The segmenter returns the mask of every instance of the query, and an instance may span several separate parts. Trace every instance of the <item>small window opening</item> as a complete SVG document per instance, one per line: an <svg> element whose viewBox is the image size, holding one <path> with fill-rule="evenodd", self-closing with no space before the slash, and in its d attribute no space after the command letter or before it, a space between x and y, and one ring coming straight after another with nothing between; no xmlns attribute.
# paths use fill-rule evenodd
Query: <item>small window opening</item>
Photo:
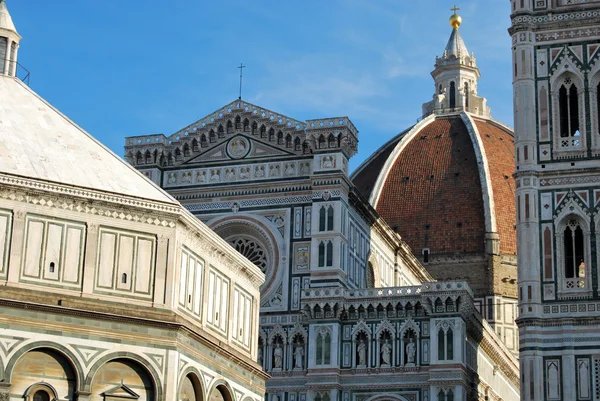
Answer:
<svg viewBox="0 0 600 401"><path fill-rule="evenodd" d="M127 273L123 273L122 275L121 282L124 284L128 283L127 282Z"/></svg>
<svg viewBox="0 0 600 401"><path fill-rule="evenodd" d="M49 272L52 273L56 272L55 271L55 264L54 262L50 262L49 268Z"/></svg>
<svg viewBox="0 0 600 401"><path fill-rule="evenodd" d="M423 256L423 263L429 263L429 259L430 251L428 248L426 248L422 250Z"/></svg>

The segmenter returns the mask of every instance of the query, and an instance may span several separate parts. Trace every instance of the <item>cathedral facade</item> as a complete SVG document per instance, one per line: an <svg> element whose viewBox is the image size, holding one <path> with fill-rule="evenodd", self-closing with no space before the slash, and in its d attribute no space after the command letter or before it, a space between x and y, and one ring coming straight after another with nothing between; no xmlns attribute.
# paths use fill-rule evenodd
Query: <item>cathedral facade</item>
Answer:
<svg viewBox="0 0 600 401"><path fill-rule="evenodd" d="M62 400L96 401L135 400L169 401L173 400L262 401L267 376L257 363L259 291L265 275L167 194L51 106L15 77L19 37L4 2L0 2L0 190L0 401L39 401Z"/></svg>
<svg viewBox="0 0 600 401"><path fill-rule="evenodd" d="M515 126L519 292L519 313L521 381L521 400L600 400L600 393L600 306L598 299L598 269L600 262L600 222L598 211L600 199L600 61L600 2L577 0L514 0L510 2L512 24L509 31L512 38Z"/></svg>
<svg viewBox="0 0 600 401"><path fill-rule="evenodd" d="M351 177L347 165L358 149L358 131L347 116L299 121L239 99L168 136L162 134L126 137L125 158L150 180L166 190L188 210L263 271L266 278L260 289L260 328L256 358L270 376L266 392L267 401L359 401L390 400L405 401L512 400L518 398L519 379L516 358L515 301L514 214L495 207L500 198L514 199L514 192L502 192L499 183L505 183L513 168L512 132L491 119L485 99L477 95L478 68L458 32L459 23L453 25L452 34L434 72L436 97L423 107L428 116L384 147ZM474 201L461 221L422 221L418 224L431 224L431 240L424 245L405 218L416 211L394 214L399 183L387 180L403 174L388 172L408 167L401 150L432 145L431 156L448 148L443 164L423 177L408 172L411 182L432 183L451 173L461 176L443 187L472 188ZM439 233L452 226L459 238L445 245ZM481 316L489 307L503 318L487 320ZM449 163L462 151L464 163ZM456 233L450 229L445 236L452 239ZM495 304L509 305L501 311Z"/></svg>

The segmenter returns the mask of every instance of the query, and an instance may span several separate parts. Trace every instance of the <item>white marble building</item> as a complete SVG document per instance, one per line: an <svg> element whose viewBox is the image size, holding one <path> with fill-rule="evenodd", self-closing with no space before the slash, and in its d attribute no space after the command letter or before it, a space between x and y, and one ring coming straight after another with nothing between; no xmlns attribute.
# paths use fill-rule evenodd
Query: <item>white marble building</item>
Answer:
<svg viewBox="0 0 600 401"><path fill-rule="evenodd" d="M513 44L516 165L519 292L520 317L517 321L520 331L521 400L600 400L600 313L598 273L600 262L600 223L598 206L600 201L600 86L600 2L577 0L542 0L530 1L510 1L512 26L509 30Z"/></svg>
<svg viewBox="0 0 600 401"><path fill-rule="evenodd" d="M261 289L258 361L270 375L266 397L268 401L373 401L377 400L414 401L518 400L519 375L516 358L481 315L470 284L462 279L436 282L400 236L403 227L391 228L362 194L348 174L348 162L357 152L358 131L347 116L300 121L248 102L239 98L170 135L156 134L126 138L125 158L156 184L164 188L198 218L264 271L266 279ZM459 73L474 81L469 93L472 108L454 107L438 110L417 127L463 124L460 134L465 141L478 132L473 126L482 120L480 130L490 130L489 110L476 91L477 67L451 62L449 54L443 63L445 77ZM492 231L485 240L483 227L477 235L477 250L483 250L487 240L490 253L479 257L500 260L499 235ZM491 299L502 283L489 284L485 271L498 271L473 263L469 268L481 276L483 299ZM496 124L503 138L512 147L512 133ZM469 173L481 184L477 163L471 163ZM448 47L461 38L454 29ZM496 217L494 209L487 209L488 216ZM514 270L514 266L502 266L497 269ZM509 318L504 327L515 325Z"/></svg>
<svg viewBox="0 0 600 401"><path fill-rule="evenodd" d="M3 45L8 43L8 61L0 64L0 141L0 400L48 401L53 400L193 400L262 401L267 376L256 363L258 337L259 287L264 281L264 274L168 195L50 105L14 76L19 38L4 1L0 0L0 56L4 60Z"/></svg>

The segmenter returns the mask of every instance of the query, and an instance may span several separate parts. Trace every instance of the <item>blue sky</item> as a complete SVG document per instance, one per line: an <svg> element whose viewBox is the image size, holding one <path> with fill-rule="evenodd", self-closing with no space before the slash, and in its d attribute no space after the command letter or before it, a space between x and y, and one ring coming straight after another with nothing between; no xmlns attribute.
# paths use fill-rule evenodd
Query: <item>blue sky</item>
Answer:
<svg viewBox="0 0 600 401"><path fill-rule="evenodd" d="M348 115L359 130L359 153L351 161L351 170L393 136L415 123L421 114L421 104L431 99L434 89L431 73L436 55L441 55L451 31L448 21L454 2L438 0L334 0L270 1L152 0L8 0L7 5L22 38L18 61L31 72L31 87L69 117L121 156L125 136L161 133L168 135L216 110L238 97L239 63L245 63L243 98L260 106L299 120ZM508 34L510 5L509 0L470 0L457 3L464 21L460 29L469 51L474 52L482 77L479 82L479 95L487 98L494 118L512 127L511 41Z"/></svg>

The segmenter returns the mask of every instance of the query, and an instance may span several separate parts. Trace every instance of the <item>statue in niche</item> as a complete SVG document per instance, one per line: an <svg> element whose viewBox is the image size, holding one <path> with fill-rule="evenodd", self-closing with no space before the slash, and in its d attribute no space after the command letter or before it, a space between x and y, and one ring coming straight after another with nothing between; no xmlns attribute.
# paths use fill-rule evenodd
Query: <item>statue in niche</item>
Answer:
<svg viewBox="0 0 600 401"><path fill-rule="evenodd" d="M183 184L187 184L191 183L192 177L191 172L184 172L182 178L182 182Z"/></svg>
<svg viewBox="0 0 600 401"><path fill-rule="evenodd" d="M262 366L263 364L263 352L262 348L259 348L258 353L258 364Z"/></svg>
<svg viewBox="0 0 600 401"><path fill-rule="evenodd" d="M287 164L286 163L284 174L286 176L291 176L295 175L295 165L291 163Z"/></svg>
<svg viewBox="0 0 600 401"><path fill-rule="evenodd" d="M366 345L362 339L361 339L357 348L358 356L358 366L365 366L366 364Z"/></svg>
<svg viewBox="0 0 600 401"><path fill-rule="evenodd" d="M259 166L255 167L255 177L258 178L263 178L265 175L265 167L263 166Z"/></svg>
<svg viewBox="0 0 600 401"><path fill-rule="evenodd" d="M308 175L310 172L310 167L308 163L302 163L300 167L300 173L303 175Z"/></svg>
<svg viewBox="0 0 600 401"><path fill-rule="evenodd" d="M211 170L211 174L210 181L213 182L218 182L221 180L220 171L219 169L213 169L215 170Z"/></svg>
<svg viewBox="0 0 600 401"><path fill-rule="evenodd" d="M273 350L274 364L274 368L277 369L281 369L282 367L283 350L280 345L277 341L275 349Z"/></svg>
<svg viewBox="0 0 600 401"><path fill-rule="evenodd" d="M304 352L303 345L299 343L298 343L295 348L294 353L294 368L297 369L302 370L303 368L303 360Z"/></svg>
<svg viewBox="0 0 600 401"><path fill-rule="evenodd" d="M205 183L207 180L207 174L205 170L197 172L196 177L196 181L200 183Z"/></svg>
<svg viewBox="0 0 600 401"><path fill-rule="evenodd" d="M168 176L168 184L176 184L177 182L177 173L170 173Z"/></svg>
<svg viewBox="0 0 600 401"><path fill-rule="evenodd" d="M322 159L322 168L334 168L335 166L335 160L333 156L324 156Z"/></svg>
<svg viewBox="0 0 600 401"><path fill-rule="evenodd" d="M409 342L406 346L406 365L414 365L415 361L416 351L416 346L412 337L410 337L410 341Z"/></svg>
<svg viewBox="0 0 600 401"><path fill-rule="evenodd" d="M235 180L235 170L232 168L228 169L227 170L226 175L226 179L231 181L234 180Z"/></svg>
<svg viewBox="0 0 600 401"><path fill-rule="evenodd" d="M271 165L270 168L270 175L271 177L275 177L280 176L280 166L278 165Z"/></svg>
<svg viewBox="0 0 600 401"><path fill-rule="evenodd" d="M240 179L246 179L250 178L249 168L247 167L242 167L240 170Z"/></svg>
<svg viewBox="0 0 600 401"><path fill-rule="evenodd" d="M389 341L386 337L384 344L382 344L381 349L381 355L383 363L382 364L383 367L387 367L391 366L391 361L392 347L389 343Z"/></svg>

